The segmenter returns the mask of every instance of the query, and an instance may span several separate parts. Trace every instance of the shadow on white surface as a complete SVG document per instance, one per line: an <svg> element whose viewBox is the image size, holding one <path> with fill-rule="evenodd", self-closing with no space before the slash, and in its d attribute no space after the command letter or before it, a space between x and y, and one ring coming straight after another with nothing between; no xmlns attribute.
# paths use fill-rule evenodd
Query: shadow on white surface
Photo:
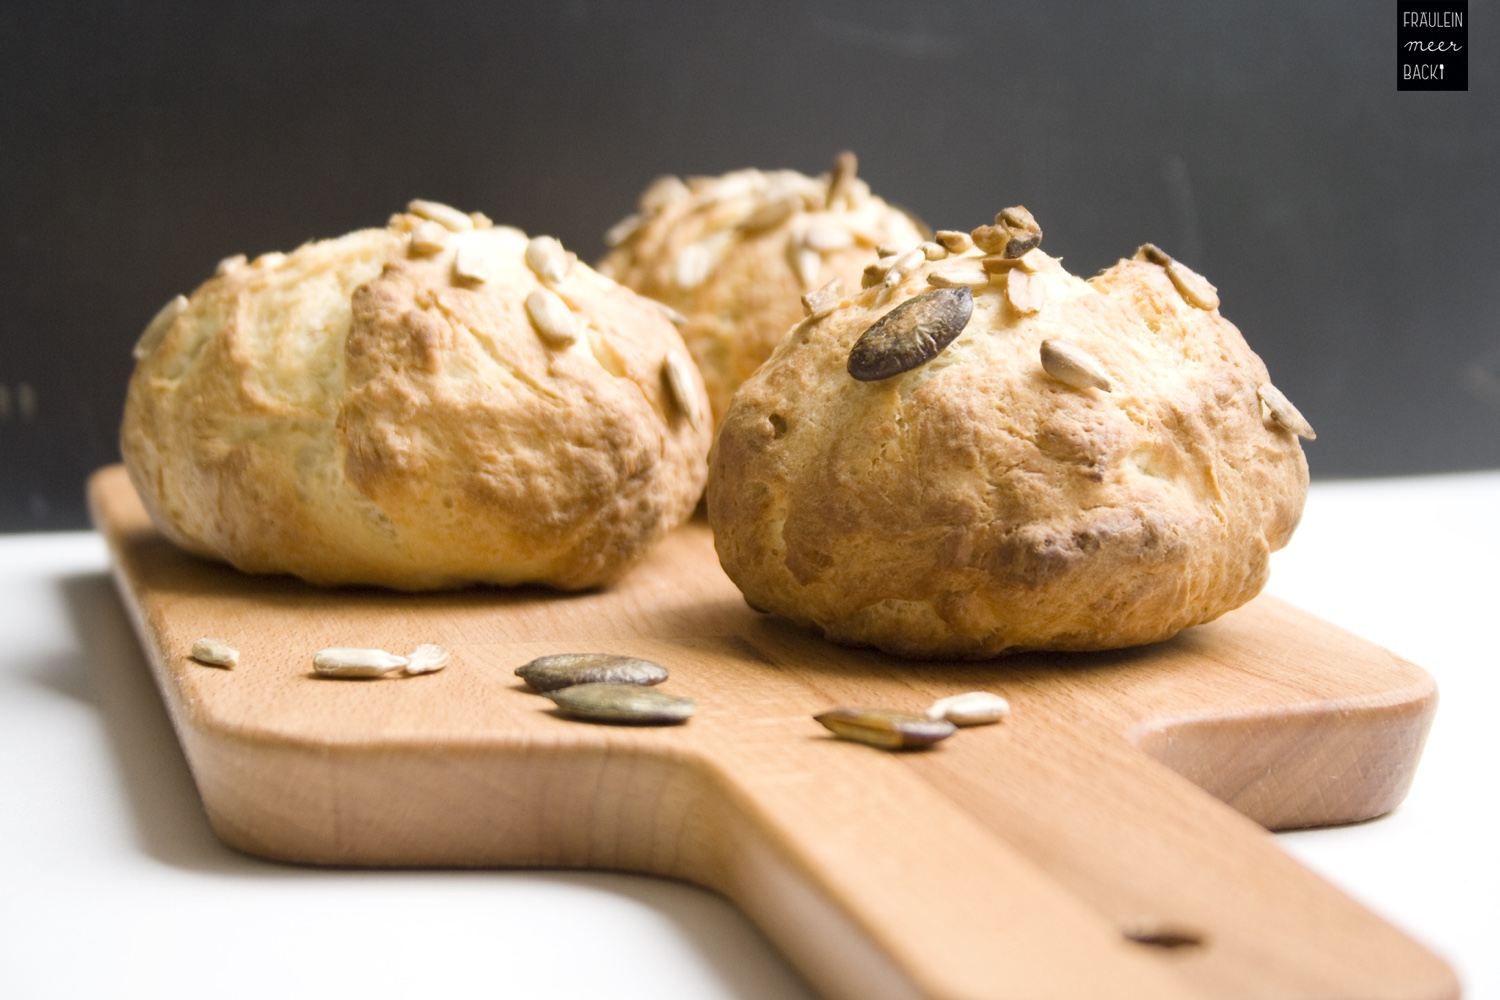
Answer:
<svg viewBox="0 0 1500 1000"><path fill-rule="evenodd" d="M409 996L411 989L444 986L467 996L482 982L504 987L492 995L558 997L593 996L811 1000L815 995L750 922L723 898L698 887L647 876L580 871L375 871L299 867L252 858L226 846L213 834L138 640L108 575L83 573L56 581L76 638L75 652L41 658L25 676L32 683L94 709L100 722L135 850L153 863L190 876L182 888L183 909L215 912L227 935L244 933L266 908L285 912L303 927L318 914L335 921L405 920L407 925L390 943L401 945L375 962L330 949L286 952L284 962L303 974L301 986L278 986L279 997L325 995L330 980L340 984L339 996L362 978L362 997ZM281 977L264 970L242 981L247 995ZM119 865L122 883L139 877L140 857ZM485 946L475 954L452 954L465 939ZM162 961L181 964L183 956L163 944ZM419 967L441 961L446 971L436 979ZM157 980L150 990L175 997L174 988ZM509 965L497 981L496 959ZM317 933L340 937L336 926Z"/></svg>

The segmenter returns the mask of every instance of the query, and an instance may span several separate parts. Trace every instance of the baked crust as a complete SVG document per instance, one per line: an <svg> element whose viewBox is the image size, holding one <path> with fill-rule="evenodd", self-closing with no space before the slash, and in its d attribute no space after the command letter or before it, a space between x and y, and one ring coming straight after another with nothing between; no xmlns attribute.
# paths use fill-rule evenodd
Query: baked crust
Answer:
<svg viewBox="0 0 1500 1000"><path fill-rule="evenodd" d="M861 271L874 260L880 244L909 244L927 238L927 228L903 211L870 194L868 184L853 175L853 158L846 153L831 173L815 178L793 171L740 170L719 177L659 178L641 197L640 213L612 231L615 248L600 262L598 270L641 293L669 305L683 317L682 333L707 384L716 424L736 389L769 355L779 341L804 317L799 297L839 277L848 288L859 288Z"/></svg>
<svg viewBox="0 0 1500 1000"><path fill-rule="evenodd" d="M237 266L231 261L194 293L154 344L146 343L130 384L120 443L132 479L161 531L182 547L256 573L291 573L318 584L375 584L402 589L446 588L473 582L587 588L614 580L670 529L690 515L703 486L710 431L703 388L690 364L683 366L691 399L679 402L663 371L666 355L686 349L659 306L599 275L556 248L566 275L547 283L525 263L526 235L484 220L468 230L438 209L459 231L435 233L417 214L398 215L388 228L362 231ZM580 333L569 346L543 339L527 314L526 295L545 287L560 295Z"/></svg>
<svg viewBox="0 0 1500 1000"><path fill-rule="evenodd" d="M1259 397L1267 369L1220 312L1191 305L1161 264L1124 260L1088 282L1073 276L1038 249L1024 255L1024 267L997 255L986 260L997 272L974 288L972 316L957 339L924 365L883 380L859 382L846 369L853 344L875 320L930 287L930 272L975 273L982 254L974 251L919 265L888 290L876 286L848 297L827 317L805 320L741 388L726 413L710 462L707 508L721 562L751 606L818 628L832 640L914 657L983 658L1018 649L1090 650L1155 642L1239 606L1259 592L1268 576L1268 554L1286 543L1301 516L1308 470L1296 436L1268 414ZM1091 376L1049 361L1071 384L1042 367L1041 346L1048 339L1097 366Z"/></svg>

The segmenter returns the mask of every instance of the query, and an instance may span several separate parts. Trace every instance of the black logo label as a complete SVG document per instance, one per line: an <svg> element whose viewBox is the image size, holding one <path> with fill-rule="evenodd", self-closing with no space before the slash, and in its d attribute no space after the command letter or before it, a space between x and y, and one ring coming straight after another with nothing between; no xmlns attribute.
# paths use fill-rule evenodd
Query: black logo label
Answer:
<svg viewBox="0 0 1500 1000"><path fill-rule="evenodd" d="M1467 91L1468 37L1468 0L1398 0L1398 68L1397 91Z"/></svg>

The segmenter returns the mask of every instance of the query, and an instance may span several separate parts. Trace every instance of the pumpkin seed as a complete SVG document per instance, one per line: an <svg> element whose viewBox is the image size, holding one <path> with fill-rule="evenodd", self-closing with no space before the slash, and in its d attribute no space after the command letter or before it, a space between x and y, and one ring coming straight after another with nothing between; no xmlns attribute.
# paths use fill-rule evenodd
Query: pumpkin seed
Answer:
<svg viewBox="0 0 1500 1000"><path fill-rule="evenodd" d="M666 725L684 723L696 711L693 700L672 696L637 684L596 682L575 685L545 692L561 713L569 717L588 721L645 725Z"/></svg>
<svg viewBox="0 0 1500 1000"><path fill-rule="evenodd" d="M598 653L564 653L540 657L516 669L515 674L520 677L535 691L543 693L575 685L603 682L644 686L659 684L668 678L668 670L653 661L621 655Z"/></svg>
<svg viewBox="0 0 1500 1000"><path fill-rule="evenodd" d="M859 381L879 381L913 369L933 359L962 332L973 313L973 290L966 286L934 288L916 295L883 316L866 330L852 348L846 365L850 375Z"/></svg>
<svg viewBox="0 0 1500 1000"><path fill-rule="evenodd" d="M950 721L883 709L859 708L839 708L816 715L815 719L837 737L885 749L910 749L927 747L951 735L958 728Z"/></svg>
<svg viewBox="0 0 1500 1000"><path fill-rule="evenodd" d="M206 665L231 669L237 665L239 658L239 651L222 640L211 638L201 638L192 643L191 658Z"/></svg>
<svg viewBox="0 0 1500 1000"><path fill-rule="evenodd" d="M1316 434L1310 424L1300 412L1282 392L1269 382L1258 386L1258 395L1263 407L1263 420L1276 425L1307 440L1315 440Z"/></svg>
<svg viewBox="0 0 1500 1000"><path fill-rule="evenodd" d="M1010 705L1004 698L988 692L974 691L938 699L928 708L926 714L929 719L945 719L959 726L969 726L996 723L1010 713Z"/></svg>
<svg viewBox="0 0 1500 1000"><path fill-rule="evenodd" d="M1111 382L1099 362L1089 353L1075 346L1059 340L1047 339L1040 344L1040 358L1042 366L1048 375L1074 388L1096 388L1106 392L1111 391Z"/></svg>

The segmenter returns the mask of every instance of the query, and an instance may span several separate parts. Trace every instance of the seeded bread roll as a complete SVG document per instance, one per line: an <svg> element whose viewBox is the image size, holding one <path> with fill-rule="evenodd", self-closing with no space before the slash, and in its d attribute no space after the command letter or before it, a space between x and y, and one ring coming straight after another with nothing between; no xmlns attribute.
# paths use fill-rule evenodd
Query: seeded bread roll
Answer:
<svg viewBox="0 0 1500 1000"><path fill-rule="evenodd" d="M740 170L720 177L660 178L640 197L640 211L615 226L606 238L614 249L599 264L601 272L679 312L683 335L705 378L716 423L739 384L756 369L802 315L799 297L836 279L857 287L862 269L876 259L875 248L882 244L906 244L925 239L927 229L904 212L871 195L867 184L855 176L855 158L844 152L829 175L813 178L794 171Z"/></svg>
<svg viewBox="0 0 1500 1000"><path fill-rule="evenodd" d="M704 483L710 429L706 395L674 326L654 303L597 274L548 237L535 238L434 203L416 202L385 229L366 230L255 260L231 259L189 298L174 300L143 334L123 420L122 450L133 481L160 529L182 547L256 573L291 573L318 584L374 584L406 590L452 587L472 582L587 588L614 580L693 509Z"/></svg>
<svg viewBox="0 0 1500 1000"><path fill-rule="evenodd" d="M710 462L707 508L721 562L751 606L818 628L831 640L911 657L982 658L1020 649L1091 650L1155 642L1252 599L1267 579L1269 553L1287 543L1301 515L1308 474L1296 433L1312 434L1233 325L1220 316L1213 286L1153 247L1085 282L1036 247L1041 230L1022 208L973 233L938 233L952 253L940 261L887 256L895 280L874 272L871 287L815 310L739 390L723 421Z"/></svg>

